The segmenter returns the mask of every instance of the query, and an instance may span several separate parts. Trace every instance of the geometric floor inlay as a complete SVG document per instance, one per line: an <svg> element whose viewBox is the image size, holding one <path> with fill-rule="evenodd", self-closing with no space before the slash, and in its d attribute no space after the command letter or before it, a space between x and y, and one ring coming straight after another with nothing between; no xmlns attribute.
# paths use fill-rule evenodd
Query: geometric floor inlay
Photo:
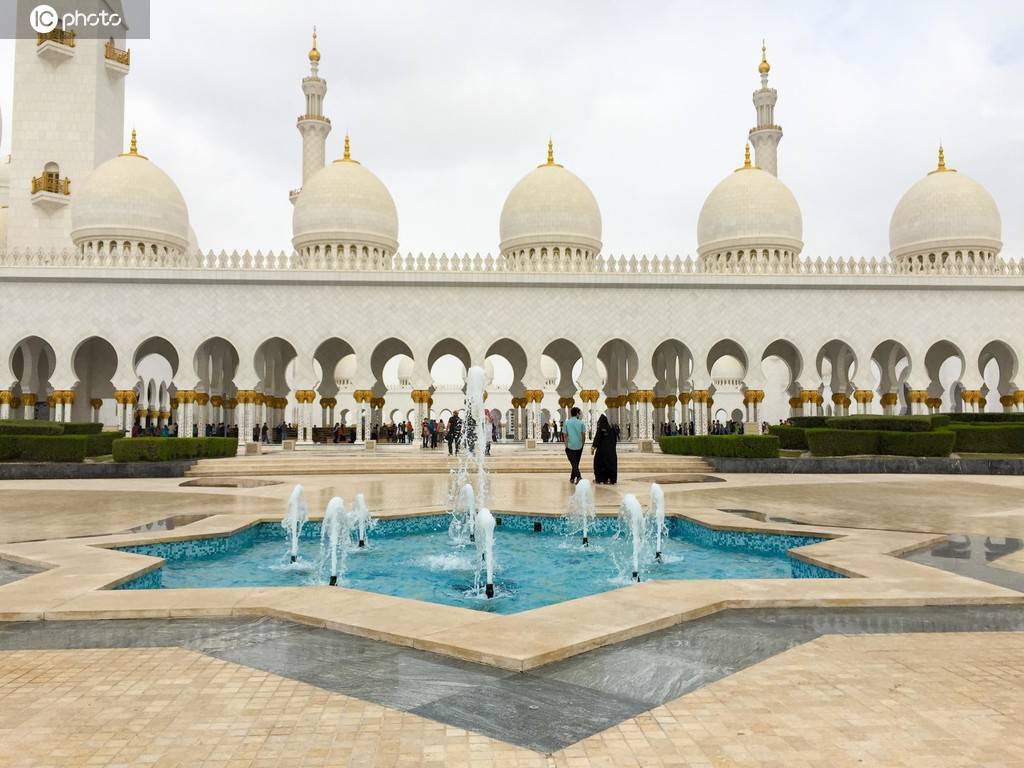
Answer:
<svg viewBox="0 0 1024 768"><path fill-rule="evenodd" d="M957 606L946 607L753 610L729 610L522 673L511 672L351 635L273 619L203 619L63 621L0 623L0 650L180 647L468 730L548 754L821 635L928 632L1024 631L1024 613L1019 606Z"/></svg>

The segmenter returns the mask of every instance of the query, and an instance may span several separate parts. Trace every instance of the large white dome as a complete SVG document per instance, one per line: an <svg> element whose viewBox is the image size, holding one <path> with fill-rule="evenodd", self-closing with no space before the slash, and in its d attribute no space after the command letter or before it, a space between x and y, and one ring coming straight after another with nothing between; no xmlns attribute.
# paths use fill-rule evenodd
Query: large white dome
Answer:
<svg viewBox="0 0 1024 768"><path fill-rule="evenodd" d="M398 219L396 206L386 186L369 170L349 157L347 149L345 156L316 172L304 185L296 201L293 213L293 245L297 251L302 252L316 247L365 246L393 253L398 245Z"/></svg>
<svg viewBox="0 0 1024 768"><path fill-rule="evenodd" d="M185 200L171 178L147 158L136 153L133 130L132 150L100 165L87 176L71 199L71 237L76 246L105 243L109 241L139 243L181 253L187 248L190 230Z"/></svg>
<svg viewBox="0 0 1024 768"><path fill-rule="evenodd" d="M890 254L893 259L904 263L917 262L923 267L925 260L937 264L960 255L960 261L977 260L977 256L994 258L1001 249L1001 218L995 201L983 186L966 176L946 167L940 148L939 167L914 184L902 197L894 210L890 224Z"/></svg>
<svg viewBox="0 0 1024 768"><path fill-rule="evenodd" d="M500 218L500 248L503 254L510 255L541 248L577 249L595 256L601 250L602 223L600 211L593 193L581 179L554 161L552 148L549 142L548 162L531 171L513 187L504 204Z"/></svg>
<svg viewBox="0 0 1024 768"><path fill-rule="evenodd" d="M788 251L794 258L802 249L802 216L798 203L789 188L776 177L756 167L745 165L721 181L708 196L700 212L698 220L698 252L701 256L765 250L774 251L779 250Z"/></svg>

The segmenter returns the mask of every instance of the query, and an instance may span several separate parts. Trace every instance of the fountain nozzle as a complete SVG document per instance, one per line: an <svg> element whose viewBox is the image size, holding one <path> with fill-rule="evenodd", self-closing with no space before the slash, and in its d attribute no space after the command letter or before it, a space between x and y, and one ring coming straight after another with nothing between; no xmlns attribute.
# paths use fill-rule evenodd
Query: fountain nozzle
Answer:
<svg viewBox="0 0 1024 768"><path fill-rule="evenodd" d="M582 544L585 548L589 546L589 540L588 536L584 536L582 539Z"/></svg>
<svg viewBox="0 0 1024 768"><path fill-rule="evenodd" d="M329 585L332 586L337 586L337 575L332 575L331 577L330 575Z"/></svg>
<svg viewBox="0 0 1024 768"><path fill-rule="evenodd" d="M291 563L295 563L297 560L297 556L293 554L293 555L290 556L290 561Z"/></svg>
<svg viewBox="0 0 1024 768"><path fill-rule="evenodd" d="M639 584L640 580L640 579L638 571L633 571L632 574L632 580L638 582Z"/></svg>
<svg viewBox="0 0 1024 768"><path fill-rule="evenodd" d="M360 539L358 543L358 547L361 548L365 548L366 544L365 539Z"/></svg>
<svg viewBox="0 0 1024 768"><path fill-rule="evenodd" d="M494 597L494 587L493 583L487 583L485 587L485 596L489 599Z"/></svg>
<svg viewBox="0 0 1024 768"><path fill-rule="evenodd" d="M659 551L655 553L655 559L658 563L662 561L662 553Z"/></svg>

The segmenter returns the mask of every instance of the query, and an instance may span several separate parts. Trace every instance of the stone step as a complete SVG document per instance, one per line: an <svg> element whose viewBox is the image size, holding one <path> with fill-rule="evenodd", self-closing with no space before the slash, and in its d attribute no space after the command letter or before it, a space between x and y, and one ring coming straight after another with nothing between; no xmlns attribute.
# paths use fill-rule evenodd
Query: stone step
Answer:
<svg viewBox="0 0 1024 768"><path fill-rule="evenodd" d="M422 474L447 472L455 463L445 454L417 454L406 447L402 452L381 451L375 454L342 449L336 452L312 450L217 459L201 460L188 470L188 477L348 474ZM497 474L514 473L565 473L568 468L563 452L551 450L523 451L490 457L487 464L488 470ZM619 455L619 473L683 473L706 474L712 470L701 458L632 452Z"/></svg>

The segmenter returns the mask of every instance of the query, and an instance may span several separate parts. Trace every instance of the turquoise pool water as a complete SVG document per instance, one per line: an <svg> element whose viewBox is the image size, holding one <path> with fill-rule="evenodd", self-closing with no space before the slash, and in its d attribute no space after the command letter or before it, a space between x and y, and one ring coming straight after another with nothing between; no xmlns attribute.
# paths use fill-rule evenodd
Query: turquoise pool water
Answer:
<svg viewBox="0 0 1024 768"><path fill-rule="evenodd" d="M630 544L616 533L616 520L601 518L590 532L590 547L583 547L578 536L570 535L563 519L499 514L495 535L495 598L487 599L475 581L478 557L474 544L454 542L448 533L449 515L441 515L381 521L370 531L366 549L347 548L341 586L449 605L508 614L623 587L630 583ZM277 523L262 523L229 537L127 547L123 550L159 556L168 560L162 568L128 583L120 588L147 588L293 586L327 584L329 572L320 555L320 523L306 523L301 534L298 563L289 563L287 535ZM798 561L787 554L787 550L822 540L815 538L712 530L687 520L667 518L668 536L663 542L661 563L648 551L641 566L641 579L694 579L838 577L837 573Z"/></svg>

